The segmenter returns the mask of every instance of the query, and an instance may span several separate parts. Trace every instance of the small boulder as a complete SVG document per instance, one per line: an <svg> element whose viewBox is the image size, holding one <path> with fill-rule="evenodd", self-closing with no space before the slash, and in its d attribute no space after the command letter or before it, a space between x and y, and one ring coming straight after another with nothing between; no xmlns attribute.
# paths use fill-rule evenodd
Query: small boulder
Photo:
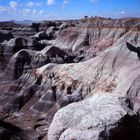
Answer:
<svg viewBox="0 0 140 140"><path fill-rule="evenodd" d="M48 37L46 33L46 32L41 31L41 32L36 33L33 37L35 37L38 41L41 40L49 38Z"/></svg>
<svg viewBox="0 0 140 140"><path fill-rule="evenodd" d="M49 38L49 39L53 39L55 34L55 27L53 25L51 28L50 26L47 30L47 32L46 32Z"/></svg>
<svg viewBox="0 0 140 140"><path fill-rule="evenodd" d="M49 46L47 47L43 50L47 56L51 57L55 57L58 56L64 59L65 56L67 56L67 53L66 53L62 50L55 46Z"/></svg>
<svg viewBox="0 0 140 140"><path fill-rule="evenodd" d="M25 38L21 37L16 37L18 38L14 38L10 40L9 40L4 48L4 53L9 53L7 54L11 53L15 53L22 49L27 49L28 48L27 45L27 40Z"/></svg>

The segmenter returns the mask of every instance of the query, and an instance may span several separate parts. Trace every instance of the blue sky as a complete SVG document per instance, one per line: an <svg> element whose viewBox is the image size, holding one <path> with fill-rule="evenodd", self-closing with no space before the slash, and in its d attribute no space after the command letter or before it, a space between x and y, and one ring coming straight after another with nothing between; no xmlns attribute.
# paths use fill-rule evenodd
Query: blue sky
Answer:
<svg viewBox="0 0 140 140"><path fill-rule="evenodd" d="M58 19L70 19L81 18L85 16L85 15L90 16L99 16L116 18L125 17L140 17L140 0L0 0L0 21L7 20L26 20L24 19L31 20L37 20Z"/></svg>

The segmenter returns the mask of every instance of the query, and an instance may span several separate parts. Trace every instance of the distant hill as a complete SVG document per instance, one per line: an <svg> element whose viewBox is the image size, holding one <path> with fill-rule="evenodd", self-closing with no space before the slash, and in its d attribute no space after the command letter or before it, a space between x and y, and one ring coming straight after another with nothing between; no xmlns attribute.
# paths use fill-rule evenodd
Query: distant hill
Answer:
<svg viewBox="0 0 140 140"><path fill-rule="evenodd" d="M38 21L27 20L19 21L11 20L9 21L17 24L28 25L30 25L34 22L40 22Z"/></svg>

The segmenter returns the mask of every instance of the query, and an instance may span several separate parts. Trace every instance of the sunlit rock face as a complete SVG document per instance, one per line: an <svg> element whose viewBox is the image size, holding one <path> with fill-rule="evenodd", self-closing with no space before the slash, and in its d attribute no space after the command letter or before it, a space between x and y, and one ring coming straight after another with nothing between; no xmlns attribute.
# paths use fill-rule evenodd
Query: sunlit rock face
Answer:
<svg viewBox="0 0 140 140"><path fill-rule="evenodd" d="M66 21L46 21L28 26L2 23L0 25L0 29L5 29L7 33L7 27L10 26L10 33L14 36L4 38L0 44L0 95L0 139L29 140L107 140L140 140L140 124L139 120L140 110L140 64L139 57L140 35L140 19L133 18L123 19L108 19L96 17L96 18L76 20ZM27 33L27 29L30 29L31 33ZM19 32L15 32L18 28Z"/></svg>

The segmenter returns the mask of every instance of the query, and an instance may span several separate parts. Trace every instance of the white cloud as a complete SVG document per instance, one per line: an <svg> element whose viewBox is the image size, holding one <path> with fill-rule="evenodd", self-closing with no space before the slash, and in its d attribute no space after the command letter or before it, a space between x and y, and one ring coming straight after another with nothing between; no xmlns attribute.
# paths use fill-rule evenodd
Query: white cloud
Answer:
<svg viewBox="0 0 140 140"><path fill-rule="evenodd" d="M64 0L64 2L62 3L66 4L70 1L68 0Z"/></svg>
<svg viewBox="0 0 140 140"><path fill-rule="evenodd" d="M22 12L23 15L27 15L31 13L31 10L29 9L23 9Z"/></svg>
<svg viewBox="0 0 140 140"><path fill-rule="evenodd" d="M55 4L55 0L47 0L47 5L54 5Z"/></svg>
<svg viewBox="0 0 140 140"><path fill-rule="evenodd" d="M125 14L126 12L125 11L121 11L120 14Z"/></svg>
<svg viewBox="0 0 140 140"><path fill-rule="evenodd" d="M28 8L24 9L22 9L21 12L24 16L28 16L26 15L31 16L32 15L33 16L44 15L46 12L44 10L40 10L34 9L32 10Z"/></svg>
<svg viewBox="0 0 140 140"><path fill-rule="evenodd" d="M64 0L63 3L62 8L64 11L66 4L67 4L71 1L69 0Z"/></svg>
<svg viewBox="0 0 140 140"><path fill-rule="evenodd" d="M31 1L27 3L28 8L29 7L36 6L40 6L42 4L40 3Z"/></svg>
<svg viewBox="0 0 140 140"><path fill-rule="evenodd" d="M16 10L19 5L16 1L10 1L9 3L10 7L14 10Z"/></svg>
<svg viewBox="0 0 140 140"><path fill-rule="evenodd" d="M125 11L121 11L117 13L114 14L117 15L125 15L127 13Z"/></svg>
<svg viewBox="0 0 140 140"><path fill-rule="evenodd" d="M37 14L37 10L35 9L34 8L32 12L35 16Z"/></svg>
<svg viewBox="0 0 140 140"><path fill-rule="evenodd" d="M2 6L0 4L0 13L6 12L5 11L6 9Z"/></svg>
<svg viewBox="0 0 140 140"><path fill-rule="evenodd" d="M98 1L99 0L89 0L94 3Z"/></svg>
<svg viewBox="0 0 140 140"><path fill-rule="evenodd" d="M43 10L41 10L37 13L41 15L45 13L45 11Z"/></svg>
<svg viewBox="0 0 140 140"><path fill-rule="evenodd" d="M27 6L31 7L34 6L34 2L29 2L28 1Z"/></svg>

